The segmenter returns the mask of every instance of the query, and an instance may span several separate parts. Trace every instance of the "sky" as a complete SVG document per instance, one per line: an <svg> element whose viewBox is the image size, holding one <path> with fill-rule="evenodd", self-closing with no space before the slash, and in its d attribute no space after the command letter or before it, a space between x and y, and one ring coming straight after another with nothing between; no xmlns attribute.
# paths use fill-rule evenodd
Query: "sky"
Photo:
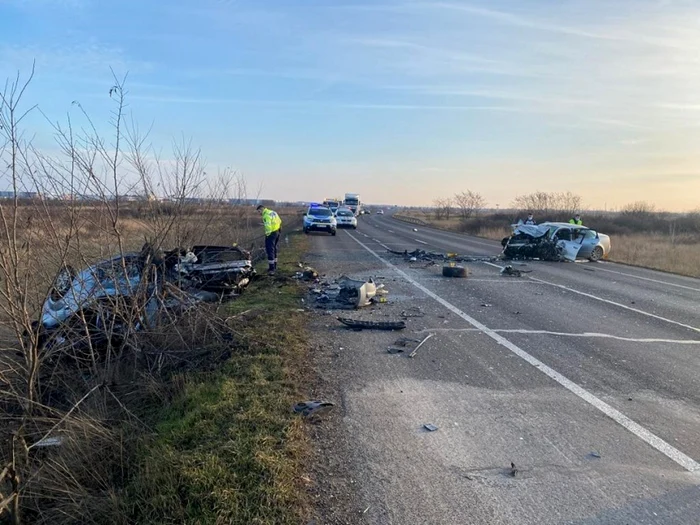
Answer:
<svg viewBox="0 0 700 525"><path fill-rule="evenodd" d="M126 80L129 117L148 130L154 149L167 159L173 141L185 137L201 149L210 173L228 167L237 170L262 197L280 200L315 200L357 191L366 202L424 205L463 190L479 191L491 206L507 207L516 195L533 191L571 191L581 195L589 208L612 209L643 199L664 210L683 211L700 207L700 0L482 0L478 1L386 0L173 0L158 2L147 0L0 0L0 79L28 74L35 60L37 72L24 100L41 108L24 122L39 148L50 151L55 147L50 121L63 121L75 113L77 100L102 132L109 133L111 70Z"/></svg>

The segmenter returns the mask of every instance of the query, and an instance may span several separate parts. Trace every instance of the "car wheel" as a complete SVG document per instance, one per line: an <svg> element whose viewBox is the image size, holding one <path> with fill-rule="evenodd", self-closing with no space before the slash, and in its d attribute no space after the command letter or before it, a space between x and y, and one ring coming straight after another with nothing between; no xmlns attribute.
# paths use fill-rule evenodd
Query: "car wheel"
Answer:
<svg viewBox="0 0 700 525"><path fill-rule="evenodd" d="M596 246L589 257L589 260L595 262L599 261L604 255L604 251L602 247L600 246Z"/></svg>
<svg viewBox="0 0 700 525"><path fill-rule="evenodd" d="M353 229L356 230L357 228L357 226L353 226Z"/></svg>
<svg viewBox="0 0 700 525"><path fill-rule="evenodd" d="M331 233L332 236L336 236L336 230L332 230Z"/></svg>
<svg viewBox="0 0 700 525"><path fill-rule="evenodd" d="M442 270L442 274L444 277L465 278L467 277L467 272L465 267L461 266L444 266Z"/></svg>

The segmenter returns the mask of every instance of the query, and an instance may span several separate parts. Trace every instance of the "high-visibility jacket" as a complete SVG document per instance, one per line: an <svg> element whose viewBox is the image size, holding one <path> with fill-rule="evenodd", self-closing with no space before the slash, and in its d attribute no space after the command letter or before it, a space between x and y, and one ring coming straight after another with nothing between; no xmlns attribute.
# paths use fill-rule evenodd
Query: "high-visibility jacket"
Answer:
<svg viewBox="0 0 700 525"><path fill-rule="evenodd" d="M265 233L266 237L267 236L277 231L281 228L282 223L281 219L278 214L274 211L264 207L263 211L262 216Z"/></svg>
<svg viewBox="0 0 700 525"><path fill-rule="evenodd" d="M583 223L581 219L576 220L575 218L571 218L569 221L570 224L580 225L584 224Z"/></svg>

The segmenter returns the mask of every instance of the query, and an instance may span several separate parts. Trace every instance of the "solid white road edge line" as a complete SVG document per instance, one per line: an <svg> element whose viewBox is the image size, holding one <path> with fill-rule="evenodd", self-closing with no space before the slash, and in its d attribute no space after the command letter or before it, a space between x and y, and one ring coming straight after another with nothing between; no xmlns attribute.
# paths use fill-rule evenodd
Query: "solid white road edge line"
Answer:
<svg viewBox="0 0 700 525"><path fill-rule="evenodd" d="M700 333L700 328L689 325L632 307L610 300L558 284L549 282L544 280L528 276L528 279L535 282L555 287L596 300L609 304L650 317L659 320L672 324ZM482 261L483 263L497 268L502 269L503 267L497 264L491 263L486 261Z"/></svg>
<svg viewBox="0 0 700 525"><path fill-rule="evenodd" d="M616 271L598 267L596 267L595 270L616 274L628 277L666 285L688 290L693 291L700 292L700 288L695 288L688 286L672 283L665 281L639 276L634 275L623 272Z"/></svg>
<svg viewBox="0 0 700 525"><path fill-rule="evenodd" d="M520 348L516 345L470 316L419 283L405 272L383 258L348 232L349 236L363 248L385 265L403 277L408 282L510 351L530 364L574 394L591 405L691 473L700 473L700 464L693 459L671 445L580 386Z"/></svg>

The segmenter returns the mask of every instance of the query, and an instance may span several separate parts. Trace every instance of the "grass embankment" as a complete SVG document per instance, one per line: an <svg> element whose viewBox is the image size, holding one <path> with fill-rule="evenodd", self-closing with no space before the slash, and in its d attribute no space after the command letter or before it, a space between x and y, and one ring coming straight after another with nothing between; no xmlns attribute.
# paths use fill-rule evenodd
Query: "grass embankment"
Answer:
<svg viewBox="0 0 700 525"><path fill-rule="evenodd" d="M308 515L300 476L307 451L307 442L302 422L291 413L291 406L299 400L307 354L304 314L296 312L303 291L292 279L264 277L252 284L238 300L223 306L231 316L238 316L232 324L239 344L233 348L231 357L214 370L197 372L173 378L181 384L175 400L156 414L156 435L143 446L139 454L138 471L129 488L129 517L140 524L184 523L269 524L301 523ZM301 235L289 234L290 246L282 245L280 256L281 275L289 275L294 272L308 241Z"/></svg>

